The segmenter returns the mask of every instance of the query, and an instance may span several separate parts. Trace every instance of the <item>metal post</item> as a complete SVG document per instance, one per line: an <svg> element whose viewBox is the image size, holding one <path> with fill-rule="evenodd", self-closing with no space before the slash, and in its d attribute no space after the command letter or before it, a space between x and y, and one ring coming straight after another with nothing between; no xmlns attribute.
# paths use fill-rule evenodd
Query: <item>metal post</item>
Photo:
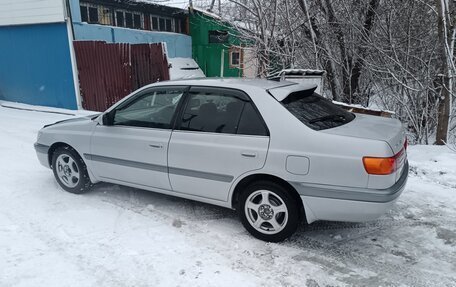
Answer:
<svg viewBox="0 0 456 287"><path fill-rule="evenodd" d="M220 77L223 77L224 75L224 49L222 49L221 52L221 60L220 73Z"/></svg>

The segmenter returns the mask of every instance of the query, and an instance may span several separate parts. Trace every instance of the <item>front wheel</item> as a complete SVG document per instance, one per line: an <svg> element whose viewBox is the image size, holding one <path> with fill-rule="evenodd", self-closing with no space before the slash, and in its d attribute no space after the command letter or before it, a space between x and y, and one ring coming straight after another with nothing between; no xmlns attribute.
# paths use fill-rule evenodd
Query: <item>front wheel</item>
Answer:
<svg viewBox="0 0 456 287"><path fill-rule="evenodd" d="M241 194L238 209L241 221L245 228L255 237L262 240L270 242L279 242L291 236L296 230L299 224L299 206L291 196L290 191L278 184L271 182L259 182L251 185Z"/></svg>
<svg viewBox="0 0 456 287"><path fill-rule="evenodd" d="M62 188L67 191L73 193L77 194L81 194L89 190L92 185L88 175L87 169L85 164L79 155L72 148L68 147L60 147L55 150L52 157L52 167L54 175L57 181Z"/></svg>

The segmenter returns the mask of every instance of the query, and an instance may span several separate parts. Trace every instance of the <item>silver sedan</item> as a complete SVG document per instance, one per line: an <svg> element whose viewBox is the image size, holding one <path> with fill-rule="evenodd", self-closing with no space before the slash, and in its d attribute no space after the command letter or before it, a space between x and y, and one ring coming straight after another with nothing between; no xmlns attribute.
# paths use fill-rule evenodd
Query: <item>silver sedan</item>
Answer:
<svg viewBox="0 0 456 287"><path fill-rule="evenodd" d="M275 242L283 240L293 234L302 220L309 223L319 220L342 221L362 221L375 219L387 212L404 189L408 174L405 133L399 120L349 113L314 92L316 87L283 81L228 79L195 79L163 82L146 86L126 97L102 114L63 121L46 126L40 130L35 147L40 162L53 170L56 180L64 190L74 193L85 193L94 184L101 181L134 187L236 209L245 228L254 236L263 240Z"/></svg>

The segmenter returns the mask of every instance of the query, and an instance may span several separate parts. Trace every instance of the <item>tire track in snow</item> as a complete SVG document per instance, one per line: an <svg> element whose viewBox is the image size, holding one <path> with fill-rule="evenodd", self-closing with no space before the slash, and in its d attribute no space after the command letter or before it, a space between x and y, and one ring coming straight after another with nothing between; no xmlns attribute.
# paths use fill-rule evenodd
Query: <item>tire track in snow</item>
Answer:
<svg viewBox="0 0 456 287"><path fill-rule="evenodd" d="M435 227L436 223L414 220L389 218L366 223L332 223L324 222L308 226L308 230L301 230L290 240L280 244L273 244L276 249L272 251L270 255L290 248L298 252L304 252L308 261L314 264L319 264L323 262L327 265L321 267L340 273L339 280L348 284L355 284L357 276L356 272L360 269L369 271L378 276L373 276L373 282L396 285L405 283L414 286L429 286L435 284L435 273L420 270L416 270L413 265L380 262L371 257L370 254L361 253L350 246L358 240L378 234L390 232L395 233L394 229L424 227L430 229ZM132 210L146 216L154 216L158 215L165 221L172 222L177 216L182 218L187 225L183 227L189 235L192 234L196 237L210 238L213 240L204 240L206 245L210 245L211 250L229 257L234 263L233 268L257 274L259 272L250 266L265 265L270 264L271 259L266 256L255 256L255 264L246 264L245 259L240 256L236 257L230 254L232 250L228 248L221 249L220 246L231 246L236 245L241 246L244 241L248 240L257 241L245 232L223 236L212 231L208 223L222 219L234 219L234 216L227 215L222 208L216 208L208 207L204 204L186 200L172 198L171 202L179 206L184 206L185 211L178 214L173 213L174 211L163 212L157 208L149 209L140 198L145 196L136 197L144 191L127 188L119 187L119 191L125 189L134 195L135 200L126 202L108 199L114 205ZM309 232L315 233L328 230L357 232L348 239L340 240L331 240L329 243L318 239L312 238ZM442 285L456 284L452 276L440 278ZM201 217L194 212L196 208L200 210L210 210ZM343 272L356 274L347 278L343 276ZM277 275L276 281L283 283ZM340 260L345 264L338 264ZM203 235L205 236L195 236L195 234Z"/></svg>

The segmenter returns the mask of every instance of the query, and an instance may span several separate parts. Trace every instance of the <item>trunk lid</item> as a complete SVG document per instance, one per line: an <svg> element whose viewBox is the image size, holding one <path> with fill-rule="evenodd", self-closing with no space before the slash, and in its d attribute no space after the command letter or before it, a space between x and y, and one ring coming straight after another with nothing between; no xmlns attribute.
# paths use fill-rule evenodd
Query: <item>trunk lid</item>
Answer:
<svg viewBox="0 0 456 287"><path fill-rule="evenodd" d="M351 122L334 128L323 130L321 132L338 135L377 140L381 140L387 142L393 151L393 155L400 152L404 146L405 136L405 132L400 121L395 119L360 114L356 114L356 117Z"/></svg>
<svg viewBox="0 0 456 287"><path fill-rule="evenodd" d="M351 122L334 128L323 130L320 132L344 136L349 136L368 139L385 141L391 148L396 158L396 163L397 165L396 170L393 174L395 178L395 181L399 180L406 162L407 158L406 150L404 148L406 136L405 132L400 121L395 119L360 114L356 114L356 117Z"/></svg>

